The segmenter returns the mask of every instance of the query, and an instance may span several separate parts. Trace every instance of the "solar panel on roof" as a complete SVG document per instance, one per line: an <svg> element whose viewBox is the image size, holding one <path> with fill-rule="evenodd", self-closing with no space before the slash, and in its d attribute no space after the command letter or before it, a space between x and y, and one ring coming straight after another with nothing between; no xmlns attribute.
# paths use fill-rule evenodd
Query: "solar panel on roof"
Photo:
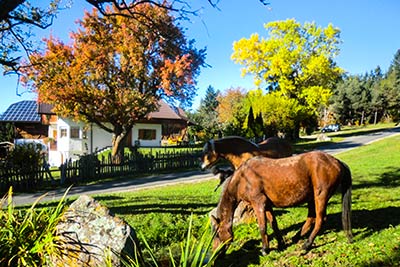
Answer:
<svg viewBox="0 0 400 267"><path fill-rule="evenodd" d="M21 101L13 104L4 112L0 118L1 121L16 122L40 122L41 120L39 113L38 115L37 106L37 102L32 100L24 100L26 101Z"/></svg>

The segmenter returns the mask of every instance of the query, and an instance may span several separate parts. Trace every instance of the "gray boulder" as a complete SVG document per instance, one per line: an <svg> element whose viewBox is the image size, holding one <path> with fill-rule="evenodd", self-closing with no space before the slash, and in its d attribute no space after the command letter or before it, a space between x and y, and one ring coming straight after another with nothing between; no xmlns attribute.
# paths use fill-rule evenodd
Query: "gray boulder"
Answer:
<svg viewBox="0 0 400 267"><path fill-rule="evenodd" d="M111 263L112 266L121 266L121 256L128 256L132 259L138 258L142 260L141 252L137 238L134 229L121 219L110 214L108 209L89 196L83 195L73 202L65 212L56 228L57 235L60 239L59 243L62 248L62 255L54 256L50 261L53 266L106 266L106 263Z"/></svg>
<svg viewBox="0 0 400 267"><path fill-rule="evenodd" d="M256 217L255 216L254 211L250 205L242 201L241 201L235 210L233 220L233 225L246 224L256 221ZM214 208L209 214L209 216L212 216L217 217L217 208Z"/></svg>

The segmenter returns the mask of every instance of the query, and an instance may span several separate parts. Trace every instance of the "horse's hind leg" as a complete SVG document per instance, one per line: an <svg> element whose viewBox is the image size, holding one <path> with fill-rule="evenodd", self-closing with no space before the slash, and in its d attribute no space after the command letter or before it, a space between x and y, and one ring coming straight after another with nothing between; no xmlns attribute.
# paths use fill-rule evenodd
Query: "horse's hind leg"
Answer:
<svg viewBox="0 0 400 267"><path fill-rule="evenodd" d="M281 250L284 248L285 244L284 240L283 240L281 232L279 229L276 218L273 212L272 206L271 205L267 205L266 208L266 215L269 222L275 234L278 244L278 249Z"/></svg>
<svg viewBox="0 0 400 267"><path fill-rule="evenodd" d="M309 232L312 226L315 222L315 216L316 218L315 211L315 205L314 201L312 201L308 203L308 213L307 218L303 226L302 227L296 234L292 239L292 242L295 243L297 242Z"/></svg>
<svg viewBox="0 0 400 267"><path fill-rule="evenodd" d="M312 231L309 237L303 246L303 249L308 250L310 249L313 242L316 236L320 230L326 216L326 211L328 199L326 198L328 197L320 196L316 199L315 204L315 215L316 213L314 229Z"/></svg>
<svg viewBox="0 0 400 267"><path fill-rule="evenodd" d="M269 249L269 242L266 230L266 214L265 210L266 202L267 200L265 196L261 196L258 200L251 203L254 210L256 214L257 220L262 241L262 255L266 255Z"/></svg>

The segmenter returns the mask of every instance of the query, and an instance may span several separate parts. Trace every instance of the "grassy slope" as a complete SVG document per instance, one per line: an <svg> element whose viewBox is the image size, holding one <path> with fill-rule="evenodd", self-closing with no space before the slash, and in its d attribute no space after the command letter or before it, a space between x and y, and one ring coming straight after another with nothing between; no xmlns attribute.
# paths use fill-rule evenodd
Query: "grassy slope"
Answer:
<svg viewBox="0 0 400 267"><path fill-rule="evenodd" d="M302 255L300 248L303 241L292 245L291 238L301 226L306 217L307 211L304 206L290 209L277 209L278 222L287 243L287 249L277 252L275 239L271 243L272 250L267 256L262 257L259 252L261 242L256 224L242 225L235 229L235 240L223 261L219 262L218 266L400 266L400 135L365 146L336 156L350 165L353 175L353 232L355 236L353 244L348 244L342 230L340 218L341 212L341 203L339 194L335 195L330 201L328 209L328 219L323 231L316 239L312 251ZM137 230L143 233L151 246L162 253L165 247L183 240L186 233L188 217L194 213L195 229L200 229L207 219L207 213L216 206L221 191L213 192L218 180L200 183L171 186L150 190L128 193L102 195L95 197L108 206L113 212L127 220Z"/></svg>

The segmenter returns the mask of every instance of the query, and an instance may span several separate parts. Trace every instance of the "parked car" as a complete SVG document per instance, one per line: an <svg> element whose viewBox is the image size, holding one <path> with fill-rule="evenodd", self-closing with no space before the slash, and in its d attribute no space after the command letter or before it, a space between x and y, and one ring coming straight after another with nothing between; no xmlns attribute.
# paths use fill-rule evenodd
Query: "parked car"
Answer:
<svg viewBox="0 0 400 267"><path fill-rule="evenodd" d="M323 133L328 132L336 132L341 130L340 125L338 124L330 124L325 126L321 129L322 134Z"/></svg>

